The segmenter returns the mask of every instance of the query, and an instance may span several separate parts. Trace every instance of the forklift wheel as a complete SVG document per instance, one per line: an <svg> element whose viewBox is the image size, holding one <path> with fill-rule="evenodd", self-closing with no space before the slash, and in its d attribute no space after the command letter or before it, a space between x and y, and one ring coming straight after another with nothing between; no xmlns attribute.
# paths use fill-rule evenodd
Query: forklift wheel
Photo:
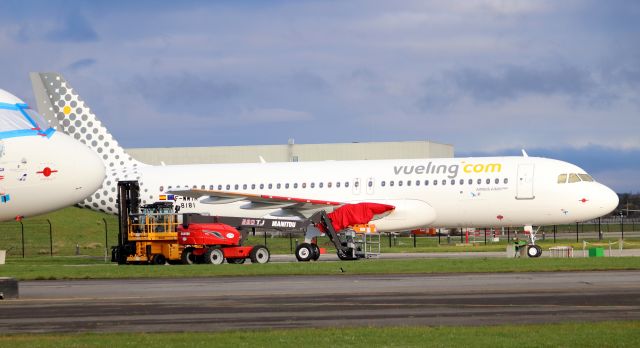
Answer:
<svg viewBox="0 0 640 348"><path fill-rule="evenodd" d="M309 261L313 255L313 251L311 245L308 243L302 243L296 248L295 255L297 260L303 262Z"/></svg>
<svg viewBox="0 0 640 348"><path fill-rule="evenodd" d="M247 259L241 258L228 258L226 259L227 263L232 264L241 264L245 263L245 260Z"/></svg>
<svg viewBox="0 0 640 348"><path fill-rule="evenodd" d="M166 263L166 259L163 254L156 254L152 256L152 264L157 265L163 265Z"/></svg>
<svg viewBox="0 0 640 348"><path fill-rule="evenodd" d="M313 253L311 259L311 260L316 261L320 258L320 249L317 245L317 244L312 243L311 246Z"/></svg>

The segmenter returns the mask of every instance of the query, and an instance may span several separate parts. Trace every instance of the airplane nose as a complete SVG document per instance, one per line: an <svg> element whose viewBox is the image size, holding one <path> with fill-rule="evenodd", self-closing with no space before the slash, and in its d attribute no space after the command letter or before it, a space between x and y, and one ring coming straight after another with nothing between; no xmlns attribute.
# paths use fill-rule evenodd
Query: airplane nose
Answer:
<svg viewBox="0 0 640 348"><path fill-rule="evenodd" d="M602 193L599 195L601 196L599 201L601 202L600 207L602 210L602 215L605 215L611 212L617 208L619 203L619 198L617 194L612 190L606 186L602 185Z"/></svg>
<svg viewBox="0 0 640 348"><path fill-rule="evenodd" d="M65 148L67 157L64 161L67 167L66 173L71 173L69 185L70 192L69 197L75 203L80 201L92 194L101 187L106 175L106 170L104 165L99 156L84 144L64 134L56 133L54 136L56 141L62 144Z"/></svg>

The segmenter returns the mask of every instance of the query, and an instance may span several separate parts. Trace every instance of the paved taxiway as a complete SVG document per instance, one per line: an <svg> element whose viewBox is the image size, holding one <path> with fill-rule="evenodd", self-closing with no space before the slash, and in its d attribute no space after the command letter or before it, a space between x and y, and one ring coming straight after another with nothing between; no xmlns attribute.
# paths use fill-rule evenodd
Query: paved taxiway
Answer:
<svg viewBox="0 0 640 348"><path fill-rule="evenodd" d="M485 325L489 324L608 320L640 320L640 271L519 273L507 274L395 275L350 275L346 272L334 276L230 277L183 279L86 280L66 281L26 281L20 283L20 300L0 302L0 333L36 332L123 331L140 332L163 331L210 331L236 329L343 326L428 325Z"/></svg>

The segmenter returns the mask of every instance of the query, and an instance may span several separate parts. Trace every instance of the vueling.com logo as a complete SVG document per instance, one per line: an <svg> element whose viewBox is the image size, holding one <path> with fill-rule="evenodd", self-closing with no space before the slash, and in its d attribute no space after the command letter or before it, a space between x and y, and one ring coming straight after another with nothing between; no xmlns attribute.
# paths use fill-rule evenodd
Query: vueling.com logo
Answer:
<svg viewBox="0 0 640 348"><path fill-rule="evenodd" d="M461 162L461 164L444 165L446 164L437 165L429 162L425 165L406 165L394 166L394 171L395 175L406 174L406 175L415 174L447 174L447 177L452 179L457 177L460 169L462 166L462 171L469 174L478 173L499 173L502 169L502 165L499 163L476 163L478 164Z"/></svg>

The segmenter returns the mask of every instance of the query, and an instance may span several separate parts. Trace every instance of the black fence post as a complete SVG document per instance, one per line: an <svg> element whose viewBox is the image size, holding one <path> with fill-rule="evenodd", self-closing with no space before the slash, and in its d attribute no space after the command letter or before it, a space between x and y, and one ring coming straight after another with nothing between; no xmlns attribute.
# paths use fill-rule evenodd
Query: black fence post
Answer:
<svg viewBox="0 0 640 348"><path fill-rule="evenodd" d="M484 242L486 246L487 243L487 228L484 228Z"/></svg>
<svg viewBox="0 0 640 348"><path fill-rule="evenodd" d="M50 257L54 256L53 255L53 251L52 234L52 225L49 219L47 219L47 220L49 227L50 246Z"/></svg>
<svg viewBox="0 0 640 348"><path fill-rule="evenodd" d="M556 243L556 239L557 225L553 225L553 236L554 244Z"/></svg>
<svg viewBox="0 0 640 348"><path fill-rule="evenodd" d="M108 256L108 227L107 222L105 218L102 218L104 224L105 230L105 263L107 262Z"/></svg>
<svg viewBox="0 0 640 348"><path fill-rule="evenodd" d="M436 228L437 233L436 231L438 238L438 245L442 244L441 243L441 239L440 230L439 232Z"/></svg>
<svg viewBox="0 0 640 348"><path fill-rule="evenodd" d="M21 226L21 236L22 254L22 258L25 258L25 248L24 233L24 229L23 222L20 220L19 222Z"/></svg>
<svg viewBox="0 0 640 348"><path fill-rule="evenodd" d="M415 233L413 233L413 247L416 248L417 238L417 234Z"/></svg>
<svg viewBox="0 0 640 348"><path fill-rule="evenodd" d="M290 251L293 255L293 245L292 234L290 231L289 235L290 245Z"/></svg>
<svg viewBox="0 0 640 348"><path fill-rule="evenodd" d="M579 242L579 224L580 223L576 222L576 242Z"/></svg>
<svg viewBox="0 0 640 348"><path fill-rule="evenodd" d="M267 246L267 232L268 231L264 230L264 245Z"/></svg>
<svg viewBox="0 0 640 348"><path fill-rule="evenodd" d="M507 244L510 244L510 227L507 227Z"/></svg>
<svg viewBox="0 0 640 348"><path fill-rule="evenodd" d="M600 241L603 239L602 231L601 226L601 219L599 216L598 221L598 237Z"/></svg>
<svg viewBox="0 0 640 348"><path fill-rule="evenodd" d="M388 234L389 244L390 249L392 246L392 236L390 231Z"/></svg>
<svg viewBox="0 0 640 348"><path fill-rule="evenodd" d="M464 233L461 227L460 232L460 242L461 244L464 243L463 236Z"/></svg>

